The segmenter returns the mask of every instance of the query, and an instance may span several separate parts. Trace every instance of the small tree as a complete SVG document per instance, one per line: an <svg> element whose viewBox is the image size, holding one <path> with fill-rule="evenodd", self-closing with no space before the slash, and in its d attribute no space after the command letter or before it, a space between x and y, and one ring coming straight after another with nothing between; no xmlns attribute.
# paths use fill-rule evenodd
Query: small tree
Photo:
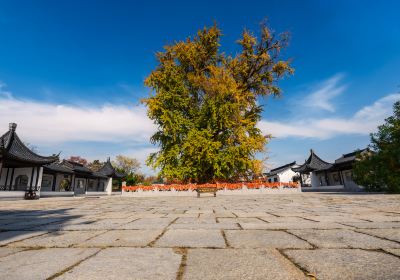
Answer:
<svg viewBox="0 0 400 280"><path fill-rule="evenodd" d="M362 153L357 157L357 160L354 166L354 179L356 183L365 187L367 191L385 191L393 193L400 193L400 101L397 101L394 105L394 114L385 120L384 124L378 127L378 132L371 134L370 152Z"/></svg>
<svg viewBox="0 0 400 280"><path fill-rule="evenodd" d="M114 167L128 175L137 173L137 172L140 168L140 163L137 159L126 156L120 155L118 155L113 163Z"/></svg>
<svg viewBox="0 0 400 280"><path fill-rule="evenodd" d="M220 50L221 30L216 26L198 31L197 36L165 47L165 51L157 54L158 66L145 81L146 85L154 90L154 95L142 101L147 105L149 118L153 120L159 129L151 138L152 143L159 145L160 151L150 155L148 161L149 165L160 170L160 175L168 180L207 182L218 180L234 180L240 178L247 178L254 174L260 174L262 165L256 157L256 153L263 152L269 136L263 134L257 127L263 108L257 101L258 97L271 95L278 96L282 92L276 83L286 75L294 72L287 61L280 59L280 51L287 45L288 37L285 33L276 37L267 26L263 25L259 38L245 29L239 42L241 50L236 56L228 56Z"/></svg>
<svg viewBox="0 0 400 280"><path fill-rule="evenodd" d="M89 168L93 171L98 171L104 164L104 162L100 162L102 161L96 159L96 160L93 161L88 163L87 166Z"/></svg>
<svg viewBox="0 0 400 280"><path fill-rule="evenodd" d="M86 159L79 156L69 156L71 157L67 160L70 161L75 162L83 165L86 166L88 162Z"/></svg>

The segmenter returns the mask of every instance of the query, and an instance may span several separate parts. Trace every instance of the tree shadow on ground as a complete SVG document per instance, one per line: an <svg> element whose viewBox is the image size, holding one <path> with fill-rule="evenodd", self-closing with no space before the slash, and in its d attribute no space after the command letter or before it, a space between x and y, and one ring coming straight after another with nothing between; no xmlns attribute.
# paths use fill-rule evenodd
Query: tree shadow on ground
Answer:
<svg viewBox="0 0 400 280"><path fill-rule="evenodd" d="M68 212L74 208L64 208L62 209L40 210L35 210L31 209L27 210L0 210L0 246L3 246L9 243L31 237L38 235L42 233L44 234L50 231L62 230L64 225L82 217L82 215L73 215ZM54 225L54 229L47 229L45 228L50 225Z"/></svg>

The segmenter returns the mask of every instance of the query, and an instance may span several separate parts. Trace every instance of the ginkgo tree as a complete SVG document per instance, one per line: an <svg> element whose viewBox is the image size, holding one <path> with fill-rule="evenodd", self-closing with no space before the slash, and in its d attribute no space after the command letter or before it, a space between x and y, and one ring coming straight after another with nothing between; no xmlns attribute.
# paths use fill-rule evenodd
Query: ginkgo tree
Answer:
<svg viewBox="0 0 400 280"><path fill-rule="evenodd" d="M152 143L159 145L159 151L151 154L147 161L149 165L160 170L160 175L170 180L178 180L184 182L199 182L228 181L247 177L261 172L261 161L256 158L257 153L264 151L269 136L262 133L257 127L263 108L257 101L258 97L271 95L278 96L282 93L277 81L294 72L288 60L281 59L281 50L288 45L288 34L276 34L263 24L258 38L250 31L244 30L238 42L241 51L233 56L223 53L220 48L221 31L216 25L198 31L197 35L164 47L164 51L157 53L158 65L145 80L145 84L152 89L151 95L143 100L148 109L148 115L159 128L151 138Z"/></svg>

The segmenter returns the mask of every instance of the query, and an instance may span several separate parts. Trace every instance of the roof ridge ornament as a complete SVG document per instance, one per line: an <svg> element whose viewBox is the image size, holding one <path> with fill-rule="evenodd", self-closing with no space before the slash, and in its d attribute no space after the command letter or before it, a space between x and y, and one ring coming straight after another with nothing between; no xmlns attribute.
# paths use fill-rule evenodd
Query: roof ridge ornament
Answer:
<svg viewBox="0 0 400 280"><path fill-rule="evenodd" d="M15 123L9 123L9 130L13 132L15 132L17 127L17 124Z"/></svg>

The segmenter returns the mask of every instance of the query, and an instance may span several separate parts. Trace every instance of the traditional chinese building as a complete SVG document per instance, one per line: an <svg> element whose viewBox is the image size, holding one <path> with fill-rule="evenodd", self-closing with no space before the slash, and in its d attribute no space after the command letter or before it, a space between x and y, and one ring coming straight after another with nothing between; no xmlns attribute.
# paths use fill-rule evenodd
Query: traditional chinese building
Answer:
<svg viewBox="0 0 400 280"><path fill-rule="evenodd" d="M43 165L51 164L57 161L58 157L57 155L49 156L42 156L37 154L30 149L21 141L16 132L17 124L13 123L10 123L8 131L0 137L0 191L10 191L7 193L3 193L3 196L18 196L23 197L27 191L33 195L40 191L42 181L43 169Z"/></svg>
<svg viewBox="0 0 400 280"><path fill-rule="evenodd" d="M297 166L295 161L293 162L285 165L272 169L267 173L263 174L267 177L266 178L269 183L274 182L293 182L293 177L297 175L298 175L298 173L293 171L292 168Z"/></svg>
<svg viewBox="0 0 400 280"><path fill-rule="evenodd" d="M20 139L16 133L16 123L10 123L9 127L9 131L0 137L0 197L23 197L29 194L37 198L40 196L68 196L88 194L112 194L113 181L118 183L125 175L119 172L112 166L109 158L103 166L97 171L92 170L82 164L72 161L64 160L60 162L58 155L48 156L42 156L37 154L27 147Z"/></svg>
<svg viewBox="0 0 400 280"><path fill-rule="evenodd" d="M113 179L118 182L126 175L121 173L120 173L112 166L109 157L106 162L98 171L94 171L79 163L72 161L65 160L60 163L55 163L44 166L44 173L43 178L46 182L41 185L45 196L64 195L76 195L100 193L108 194L112 194Z"/></svg>
<svg viewBox="0 0 400 280"><path fill-rule="evenodd" d="M316 190L329 189L343 189L356 191L362 188L355 183L352 178L353 177L352 173L353 165L356 159L356 155L365 151L365 150L358 151L346 154L343 155L332 163L327 162L318 157L312 149L308 158L301 166L293 167L292 170L300 174L301 184L303 188L309 187ZM305 182L305 178L310 178L310 184Z"/></svg>

